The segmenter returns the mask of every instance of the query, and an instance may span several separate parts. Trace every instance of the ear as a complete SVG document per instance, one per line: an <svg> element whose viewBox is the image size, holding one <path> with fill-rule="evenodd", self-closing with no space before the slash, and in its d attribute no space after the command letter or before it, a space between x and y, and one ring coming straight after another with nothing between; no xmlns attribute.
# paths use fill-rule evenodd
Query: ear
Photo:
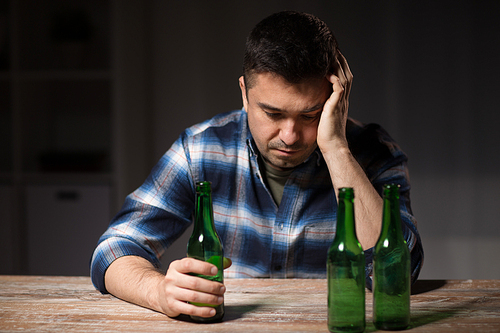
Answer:
<svg viewBox="0 0 500 333"><path fill-rule="evenodd" d="M248 101L247 97L245 84L243 75L239 79L239 84L242 96L242 100L243 104L245 110L247 110Z"/></svg>

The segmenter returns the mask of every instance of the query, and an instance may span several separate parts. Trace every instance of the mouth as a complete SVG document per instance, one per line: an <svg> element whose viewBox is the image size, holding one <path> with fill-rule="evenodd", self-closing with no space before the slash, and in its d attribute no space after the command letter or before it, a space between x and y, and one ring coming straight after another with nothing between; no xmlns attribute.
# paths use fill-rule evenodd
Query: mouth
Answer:
<svg viewBox="0 0 500 333"><path fill-rule="evenodd" d="M300 150L292 150L280 149L276 149L276 150L280 155L287 156L291 156L296 154L300 152Z"/></svg>

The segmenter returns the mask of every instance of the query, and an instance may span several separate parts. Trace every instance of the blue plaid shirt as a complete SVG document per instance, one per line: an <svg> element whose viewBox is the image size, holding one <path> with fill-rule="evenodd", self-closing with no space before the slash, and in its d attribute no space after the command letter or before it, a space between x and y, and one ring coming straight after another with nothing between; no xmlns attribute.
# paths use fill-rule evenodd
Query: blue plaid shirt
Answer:
<svg viewBox="0 0 500 333"><path fill-rule="evenodd" d="M142 186L128 196L121 210L101 237L91 261L91 277L96 288L105 293L104 275L107 268L117 258L127 255L142 256L159 267L159 259L164 252L192 223L196 182L206 180L211 181L214 216L216 229L223 243L225 256L231 258L233 263L225 272L225 278L325 278L327 251L335 235L337 202L326 164L318 149L290 175L285 186L281 204L277 206L264 182L258 161L259 154L248 128L246 111L239 110L220 115L186 130L160 160ZM421 243L410 207L408 175L406 165L407 158L385 131L375 124L364 125L349 118L347 129L347 135L351 150L378 192L382 194L382 186L387 183L397 183L401 185L401 210L404 234L412 255L412 275L415 280L419 272L423 256ZM367 262L367 283L370 288L371 253L370 249L365 251Z"/></svg>

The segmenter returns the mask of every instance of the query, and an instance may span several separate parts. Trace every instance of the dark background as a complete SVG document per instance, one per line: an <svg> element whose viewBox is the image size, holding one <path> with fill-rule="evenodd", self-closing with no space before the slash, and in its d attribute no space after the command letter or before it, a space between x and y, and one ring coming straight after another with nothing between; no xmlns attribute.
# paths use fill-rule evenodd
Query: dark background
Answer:
<svg viewBox="0 0 500 333"><path fill-rule="evenodd" d="M23 100L23 75L35 75L44 66L57 73L66 72L58 65L38 65L37 51L46 54L36 35L12 52L13 38L24 40L23 29L9 30L10 41L9 62L0 77L0 97L9 102L0 102L0 107L10 110L2 126L13 133L12 137L2 134L2 151L13 156L5 163L2 181L7 189L3 198L17 202L15 212L2 227L14 236L2 246L2 256L9 257L10 272L50 274L50 271L35 271L25 264L33 250L25 251L26 236L33 228L25 216L31 216L26 203L27 197L37 195L30 188L33 184L46 186L70 184L108 186L111 208L104 214L113 215L123 201L125 195L140 185L156 162L185 128L218 113L240 108L242 104L238 84L246 35L258 21L276 11L291 9L309 12L322 18L333 30L354 74L350 103L350 115L360 121L380 123L394 137L409 156L413 209L419 224L425 251L424 278L500 278L500 270L496 256L500 249L500 171L499 96L500 58L500 2L496 1L262 1L127 1L77 1L90 13L96 36L106 36L101 41L95 36L86 58L88 62L75 74L82 85L83 72L89 71L88 81L102 82L103 89L91 82L83 101L96 99L98 107L110 115L89 123L72 121L83 124L81 142L73 137L73 146L91 145L95 151L103 148L111 161L96 174L91 172L75 173L69 178L48 176L43 172L30 176L36 168L25 159L37 145L18 144L25 137L31 138L16 114L31 114L42 93L28 95ZM185 236L165 258L165 262L185 255ZM38 11L24 7L37 3L32 1L6 1L13 4L17 12L27 11L36 16ZM107 220L93 226L94 230L88 237L97 237L106 228ZM24 27L23 15L9 15L9 24ZM90 131L104 138L95 142L86 138ZM54 222L36 214L44 227ZM63 1L48 1L58 8ZM109 92L109 97L98 95L104 89ZM46 228L40 226L40 238ZM35 123L30 131L38 131Z"/></svg>

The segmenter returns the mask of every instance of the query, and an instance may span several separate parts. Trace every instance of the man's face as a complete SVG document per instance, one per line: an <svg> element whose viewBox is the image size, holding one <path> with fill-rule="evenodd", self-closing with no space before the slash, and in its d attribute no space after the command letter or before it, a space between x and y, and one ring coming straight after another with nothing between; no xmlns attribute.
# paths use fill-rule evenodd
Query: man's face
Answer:
<svg viewBox="0 0 500 333"><path fill-rule="evenodd" d="M270 73L255 74L255 84L246 92L243 76L239 78L244 107L248 115L248 125L258 148L265 161L274 168L282 170L296 167L307 159L316 148L317 128L325 101L329 98L331 90L331 84L325 79L296 84L291 84L281 77Z"/></svg>

